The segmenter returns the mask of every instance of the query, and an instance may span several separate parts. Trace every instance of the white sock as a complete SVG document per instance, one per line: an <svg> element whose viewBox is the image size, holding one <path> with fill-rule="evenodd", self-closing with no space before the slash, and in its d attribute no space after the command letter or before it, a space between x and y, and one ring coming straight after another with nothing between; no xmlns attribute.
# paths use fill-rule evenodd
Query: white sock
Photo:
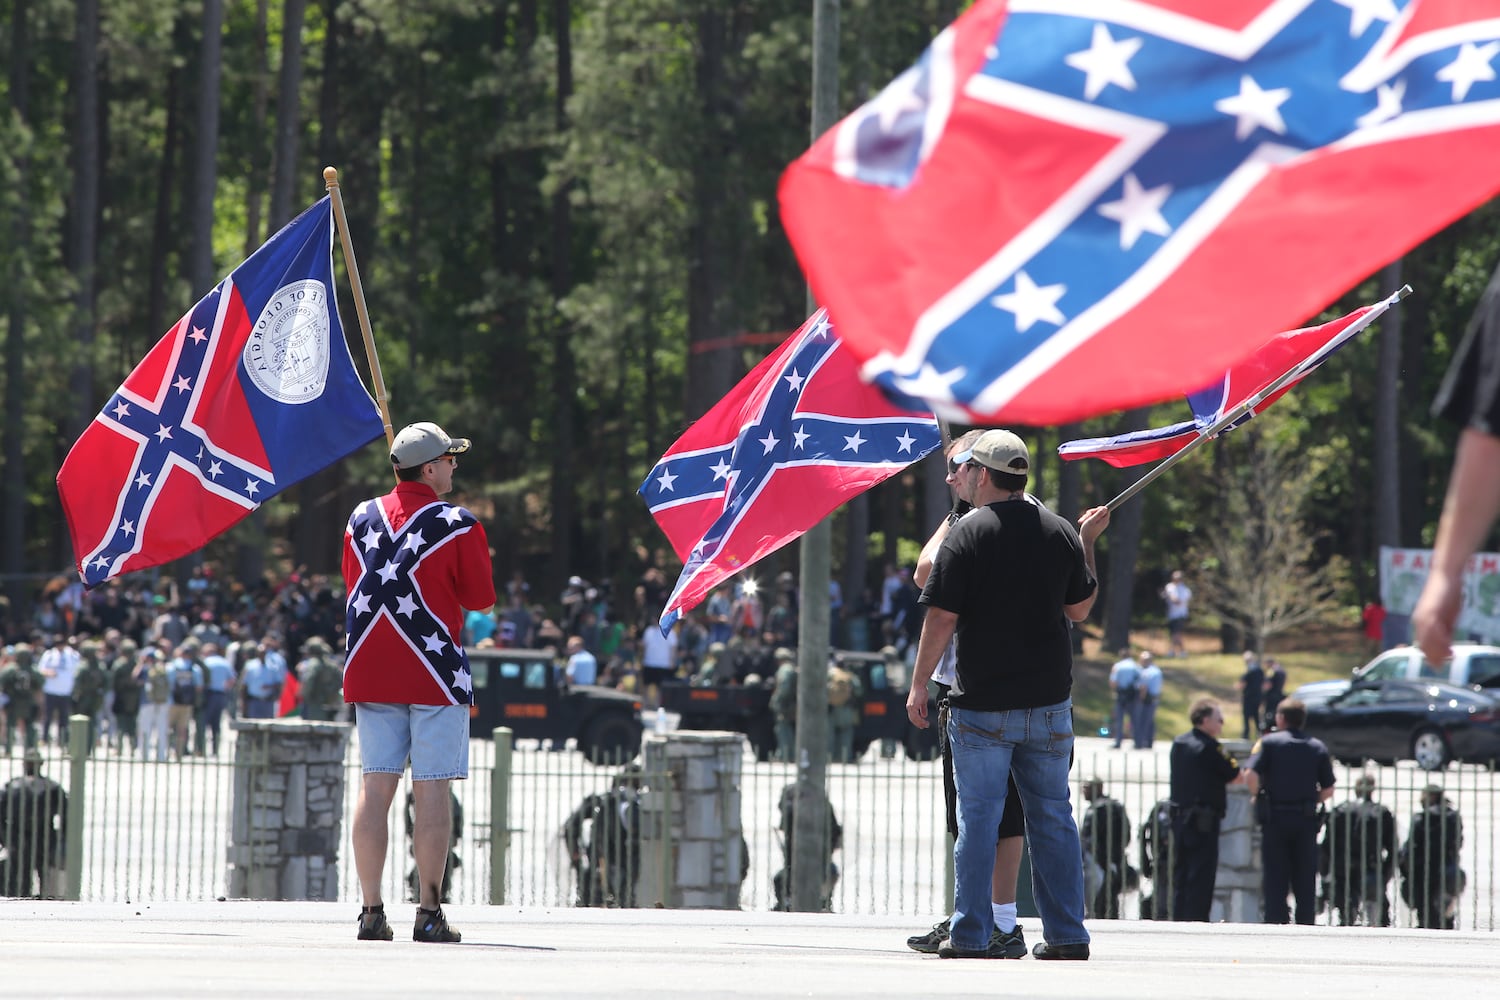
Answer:
<svg viewBox="0 0 1500 1000"><path fill-rule="evenodd" d="M1013 902L1004 904L992 902L992 909L994 925L1003 933L1008 934L1014 930L1017 922L1017 904Z"/></svg>

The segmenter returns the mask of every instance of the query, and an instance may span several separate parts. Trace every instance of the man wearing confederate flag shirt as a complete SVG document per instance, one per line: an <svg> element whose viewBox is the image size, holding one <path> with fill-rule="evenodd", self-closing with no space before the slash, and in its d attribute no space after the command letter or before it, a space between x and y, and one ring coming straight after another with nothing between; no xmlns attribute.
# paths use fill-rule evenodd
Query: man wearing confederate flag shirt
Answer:
<svg viewBox="0 0 1500 1000"><path fill-rule="evenodd" d="M467 778L471 673L460 639L465 609L486 609L496 602L487 536L472 512L439 499L451 491L457 456L471 448L469 439L451 438L433 422L405 426L395 437L390 454L399 484L390 494L361 503L351 515L344 539L342 564L347 593L344 699L356 705L363 778L353 826L353 848L364 900L357 937L362 940L392 940L393 933L382 908L381 880L389 835L390 806L409 759L412 769L415 822L413 846L421 890L412 939L422 942L458 942L462 936L448 925L440 906L440 891L451 842L450 780Z"/></svg>

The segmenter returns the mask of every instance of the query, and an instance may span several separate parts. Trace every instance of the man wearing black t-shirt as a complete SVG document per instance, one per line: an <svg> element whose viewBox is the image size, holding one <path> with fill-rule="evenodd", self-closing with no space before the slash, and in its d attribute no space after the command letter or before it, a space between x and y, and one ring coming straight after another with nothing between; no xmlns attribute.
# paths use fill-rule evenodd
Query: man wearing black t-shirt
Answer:
<svg viewBox="0 0 1500 1000"><path fill-rule="evenodd" d="M1070 622L1085 620L1097 595L1093 545L1110 521L1107 507L1092 508L1080 520L1080 531L1024 497L1030 457L1024 442L1008 431L991 430L954 458L972 491L975 508L959 520L941 546L919 602L927 608L908 700L908 715L918 728L927 728L927 684L945 648L957 632L957 664L947 724L959 801L959 835L955 849L956 905L945 957L990 957L987 947L992 931L991 890L995 835L1005 803L1007 773L1013 778L1025 804L1036 895L1045 940L1032 951L1036 958L1086 960L1089 954L1080 841L1069 802L1068 775L1073 744Z"/></svg>

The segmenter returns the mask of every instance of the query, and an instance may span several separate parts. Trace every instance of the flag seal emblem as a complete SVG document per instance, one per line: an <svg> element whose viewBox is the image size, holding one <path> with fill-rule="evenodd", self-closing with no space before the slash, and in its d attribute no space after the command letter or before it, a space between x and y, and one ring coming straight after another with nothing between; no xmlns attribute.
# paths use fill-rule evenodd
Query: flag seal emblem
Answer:
<svg viewBox="0 0 1500 1000"><path fill-rule="evenodd" d="M244 365L254 384L267 396L281 403L298 404L319 398L325 389L330 357L329 340L330 326L327 290L321 280L303 279L280 287L261 311L242 353Z"/></svg>

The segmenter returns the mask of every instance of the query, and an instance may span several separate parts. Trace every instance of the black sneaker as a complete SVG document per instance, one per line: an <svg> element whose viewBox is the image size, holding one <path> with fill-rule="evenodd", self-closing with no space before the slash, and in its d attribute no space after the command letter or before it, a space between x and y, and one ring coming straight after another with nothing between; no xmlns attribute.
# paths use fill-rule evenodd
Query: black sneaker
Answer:
<svg viewBox="0 0 1500 1000"><path fill-rule="evenodd" d="M937 924L927 933L912 936L907 939L907 946L917 952L927 954L934 954L938 952L940 946L949 936L951 917Z"/></svg>
<svg viewBox="0 0 1500 1000"><path fill-rule="evenodd" d="M994 929L987 947L983 949L964 949L953 946L950 939L943 941L937 951L940 958L951 959L1020 959L1026 954L1026 950L1022 928L1019 924L1009 933L1002 932L998 928Z"/></svg>
<svg viewBox="0 0 1500 1000"><path fill-rule="evenodd" d="M989 948L991 952L1000 952L999 957L1006 959L1021 959L1028 953L1021 925L1017 924L1011 932L1005 934L996 927L992 934Z"/></svg>
<svg viewBox="0 0 1500 1000"><path fill-rule="evenodd" d="M359 916L357 940L371 940L392 941L394 936L393 930L387 920L382 907L378 908L363 910Z"/></svg>
<svg viewBox="0 0 1500 1000"><path fill-rule="evenodd" d="M1063 960L1088 961L1090 956L1089 945L1085 943L1053 945L1044 942L1036 945L1033 951L1033 956L1040 960Z"/></svg>
<svg viewBox="0 0 1500 1000"><path fill-rule="evenodd" d="M449 926L441 909L429 910L418 908L416 922L413 932L413 940L418 942L437 943L457 943L461 941L461 934Z"/></svg>

